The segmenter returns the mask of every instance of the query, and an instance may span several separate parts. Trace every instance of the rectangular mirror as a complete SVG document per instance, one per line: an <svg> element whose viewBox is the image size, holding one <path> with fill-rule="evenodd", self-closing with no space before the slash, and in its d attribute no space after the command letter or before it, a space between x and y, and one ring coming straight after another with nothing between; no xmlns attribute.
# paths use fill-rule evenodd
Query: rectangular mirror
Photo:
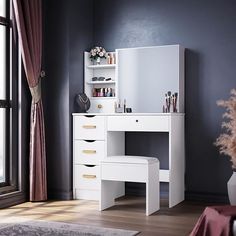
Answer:
<svg viewBox="0 0 236 236"><path fill-rule="evenodd" d="M116 49L117 57L118 97L122 102L125 98L127 102L127 107L131 107L133 112L138 113L158 113L163 111L163 105L165 105L165 95L169 90L173 93L178 92L177 112L184 112L184 48L179 45L168 45L166 46L159 46L138 48Z"/></svg>

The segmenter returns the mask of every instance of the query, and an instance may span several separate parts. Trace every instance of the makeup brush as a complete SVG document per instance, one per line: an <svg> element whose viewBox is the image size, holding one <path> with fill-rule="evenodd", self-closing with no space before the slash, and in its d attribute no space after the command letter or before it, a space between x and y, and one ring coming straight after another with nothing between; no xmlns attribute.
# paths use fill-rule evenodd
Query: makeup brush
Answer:
<svg viewBox="0 0 236 236"><path fill-rule="evenodd" d="M166 93L165 95L166 105L166 110L168 113L169 107L169 97Z"/></svg>
<svg viewBox="0 0 236 236"><path fill-rule="evenodd" d="M171 91L169 91L167 92L168 98L168 108L167 106L168 112L170 112L171 100Z"/></svg>
<svg viewBox="0 0 236 236"><path fill-rule="evenodd" d="M177 112L177 103L178 93L174 93L173 107L173 112Z"/></svg>

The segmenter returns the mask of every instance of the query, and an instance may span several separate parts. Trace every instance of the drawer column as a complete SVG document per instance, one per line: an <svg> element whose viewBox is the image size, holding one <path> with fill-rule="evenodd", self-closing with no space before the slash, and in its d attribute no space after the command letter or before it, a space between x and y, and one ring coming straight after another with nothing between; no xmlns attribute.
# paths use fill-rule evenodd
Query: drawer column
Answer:
<svg viewBox="0 0 236 236"><path fill-rule="evenodd" d="M73 117L73 195L73 199L99 200L100 190L100 160L106 156L106 116L92 116L79 114Z"/></svg>

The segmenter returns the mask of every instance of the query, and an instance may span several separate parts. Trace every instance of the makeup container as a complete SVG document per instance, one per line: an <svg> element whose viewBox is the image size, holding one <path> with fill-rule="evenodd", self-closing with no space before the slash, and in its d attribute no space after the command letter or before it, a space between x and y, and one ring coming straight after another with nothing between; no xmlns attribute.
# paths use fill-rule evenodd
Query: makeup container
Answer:
<svg viewBox="0 0 236 236"><path fill-rule="evenodd" d="M124 99L124 104L123 109L124 107L124 113L126 113L126 99Z"/></svg>
<svg viewBox="0 0 236 236"><path fill-rule="evenodd" d="M93 77L92 80L93 81L97 81L99 79L97 77Z"/></svg>
<svg viewBox="0 0 236 236"><path fill-rule="evenodd" d="M110 53L108 53L107 58L107 64L111 64L111 58Z"/></svg>
<svg viewBox="0 0 236 236"><path fill-rule="evenodd" d="M115 112L118 113L123 113L124 109L123 111L123 107L119 99L118 104L115 102Z"/></svg>

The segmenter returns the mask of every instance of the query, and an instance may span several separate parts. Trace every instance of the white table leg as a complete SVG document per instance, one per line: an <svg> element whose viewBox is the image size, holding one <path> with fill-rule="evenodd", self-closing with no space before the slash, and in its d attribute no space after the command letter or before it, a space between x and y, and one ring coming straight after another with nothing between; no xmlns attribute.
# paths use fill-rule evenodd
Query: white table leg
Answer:
<svg viewBox="0 0 236 236"><path fill-rule="evenodd" d="M160 190L159 177L159 163L157 163L149 165L148 172L148 176L146 184L146 214L147 216L152 214L160 209L160 193L159 188Z"/></svg>
<svg viewBox="0 0 236 236"><path fill-rule="evenodd" d="M114 197L114 190L115 192L114 185L114 181L102 180L101 181L101 187L99 203L99 211L105 210L106 209L114 205L115 204Z"/></svg>

